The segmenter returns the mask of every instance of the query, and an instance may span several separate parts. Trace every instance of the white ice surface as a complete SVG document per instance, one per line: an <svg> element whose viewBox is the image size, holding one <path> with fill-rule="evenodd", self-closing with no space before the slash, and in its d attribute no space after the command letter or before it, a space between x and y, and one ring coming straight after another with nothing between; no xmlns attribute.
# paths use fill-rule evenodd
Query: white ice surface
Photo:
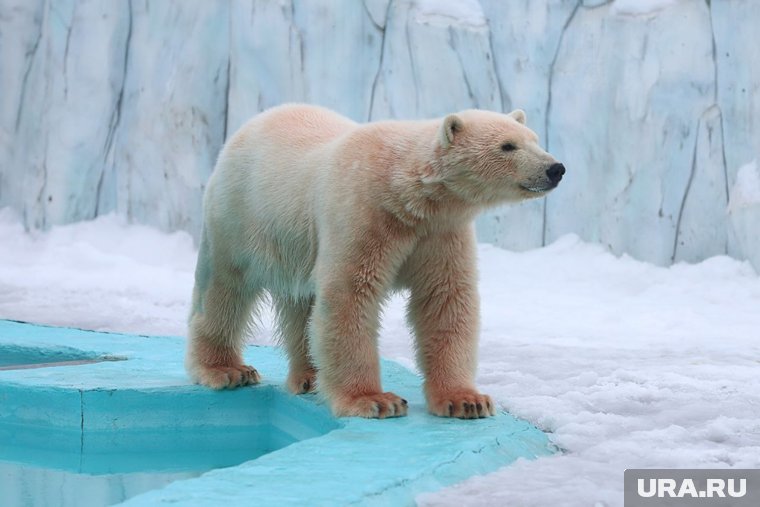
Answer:
<svg viewBox="0 0 760 507"><path fill-rule="evenodd" d="M587 244L572 236L565 236L546 248L514 254L488 245L479 246L482 306L482 327L478 384L504 407L544 429L564 452L553 457L517 463L491 474L418 498L419 504L432 506L491 505L622 505L622 473L626 467L760 467L760 279L748 263L717 256L697 265L677 264L669 269L611 255L599 246ZM6 210L0 212L0 318L145 334L184 334L196 254L186 232L167 235L143 226L129 226L113 216L57 228L48 233L24 233L18 217ZM380 342L382 355L413 367L412 341L404 322L402 297L395 297L385 312ZM251 339L257 343L271 343L271 324L266 311L262 330Z"/></svg>

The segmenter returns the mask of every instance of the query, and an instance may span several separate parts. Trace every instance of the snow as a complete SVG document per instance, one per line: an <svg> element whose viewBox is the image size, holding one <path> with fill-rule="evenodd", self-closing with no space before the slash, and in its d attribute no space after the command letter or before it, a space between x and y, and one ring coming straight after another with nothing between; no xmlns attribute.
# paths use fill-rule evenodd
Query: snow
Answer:
<svg viewBox="0 0 760 507"><path fill-rule="evenodd" d="M527 419L549 433L562 452L555 456L516 464L441 491L417 497L420 505L622 505L623 469L645 467L760 467L760 279L749 264L720 255L698 264L679 264L665 268L610 254L603 247L582 242L577 236L567 235L545 248L517 253L482 244L479 249L482 326L478 385L514 414ZM26 233L14 212L0 210L0 317L102 330L150 334L184 334L196 254L188 233L165 234L144 226L128 225L114 216L54 228L48 232ZM384 315L380 341L382 354L413 368L412 340L404 323L403 296L393 297ZM271 319L265 312L262 330L251 338L255 343L271 343Z"/></svg>
<svg viewBox="0 0 760 507"><path fill-rule="evenodd" d="M758 270L760 263L760 234L757 229L760 222L760 175L756 159L749 163L741 166L737 172L736 181L729 191L730 196L728 210L731 223L731 231L737 243L746 256Z"/></svg>
<svg viewBox="0 0 760 507"><path fill-rule="evenodd" d="M651 16L655 15L660 11L677 3L680 0L616 0L612 3L611 14L635 16Z"/></svg>
<svg viewBox="0 0 760 507"><path fill-rule="evenodd" d="M443 26L454 25L474 27L485 27L487 22L480 4L477 0L416 0L415 4L416 8L416 13L415 20L419 23L428 23Z"/></svg>
<svg viewBox="0 0 760 507"><path fill-rule="evenodd" d="M731 197L729 205L729 209L733 211L742 208L760 205L760 172L758 169L757 161L753 161L745 165L740 168L737 174L736 182L731 193Z"/></svg>
<svg viewBox="0 0 760 507"><path fill-rule="evenodd" d="M0 317L57 325L107 331L121 330L149 334L183 334L189 295L192 290L195 253L190 235L182 232L166 235L146 226L126 225L124 219L109 215L93 221L58 227L46 233L25 233L14 213L7 208L0 211Z"/></svg>

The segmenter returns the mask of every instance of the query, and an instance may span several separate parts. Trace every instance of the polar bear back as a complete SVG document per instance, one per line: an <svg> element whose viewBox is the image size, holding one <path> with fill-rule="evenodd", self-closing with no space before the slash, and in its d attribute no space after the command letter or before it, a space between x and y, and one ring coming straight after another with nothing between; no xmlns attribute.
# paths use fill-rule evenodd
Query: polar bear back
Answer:
<svg viewBox="0 0 760 507"><path fill-rule="evenodd" d="M285 105L267 111L253 118L232 136L223 148L205 194L204 211L209 248L214 250L212 257L237 265L247 274L260 278L251 282L277 292L310 292L308 285L316 256L317 236L314 208L325 198L325 170L333 165L335 145L357 128L357 123L321 107L298 105Z"/></svg>

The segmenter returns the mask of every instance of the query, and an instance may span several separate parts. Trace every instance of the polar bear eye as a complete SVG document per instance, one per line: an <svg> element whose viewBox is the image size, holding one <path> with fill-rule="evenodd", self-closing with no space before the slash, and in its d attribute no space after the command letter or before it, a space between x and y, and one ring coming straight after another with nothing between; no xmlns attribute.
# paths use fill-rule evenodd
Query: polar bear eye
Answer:
<svg viewBox="0 0 760 507"><path fill-rule="evenodd" d="M501 147L502 151L507 152L516 150L517 148L518 147L511 143L504 143Z"/></svg>

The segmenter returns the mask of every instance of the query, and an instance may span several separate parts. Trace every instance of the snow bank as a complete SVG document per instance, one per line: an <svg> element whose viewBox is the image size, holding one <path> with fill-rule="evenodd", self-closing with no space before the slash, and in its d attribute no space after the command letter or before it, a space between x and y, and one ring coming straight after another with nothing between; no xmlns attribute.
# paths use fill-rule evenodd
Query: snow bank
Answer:
<svg viewBox="0 0 760 507"><path fill-rule="evenodd" d="M165 234L147 226L127 225L124 218L107 215L92 221L57 227L46 233L36 232L27 235L15 214L4 208L0 213L0 289L0 317L104 331L130 330L134 332L153 334L184 334L184 323L189 312L188 299L192 289L195 253L191 236L184 232Z"/></svg>

